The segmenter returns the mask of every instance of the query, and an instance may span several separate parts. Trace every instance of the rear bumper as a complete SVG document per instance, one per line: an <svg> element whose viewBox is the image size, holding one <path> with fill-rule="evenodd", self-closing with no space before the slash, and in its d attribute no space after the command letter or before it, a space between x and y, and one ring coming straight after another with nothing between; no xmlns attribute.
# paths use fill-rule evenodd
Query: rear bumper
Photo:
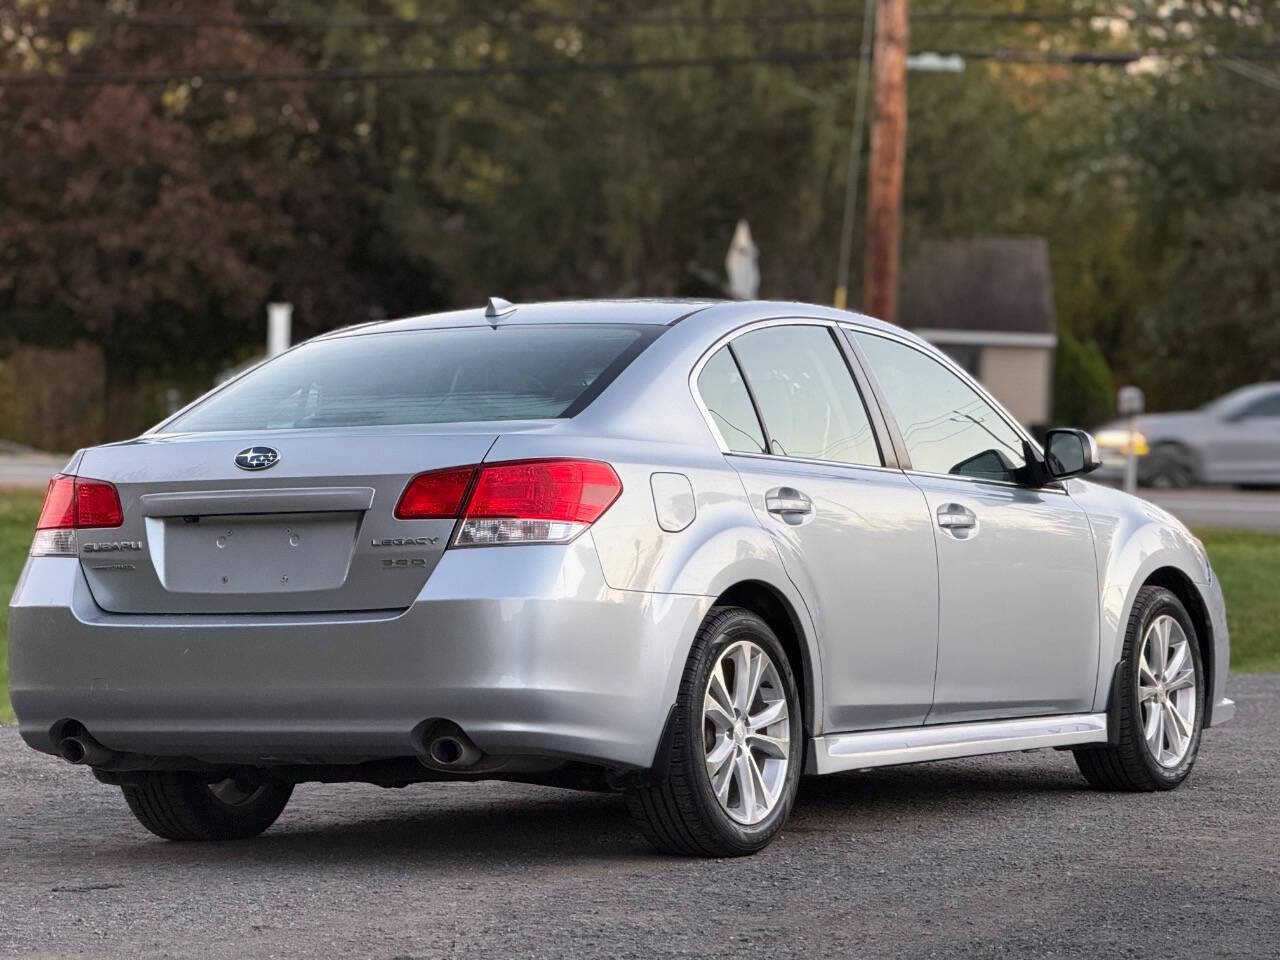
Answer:
<svg viewBox="0 0 1280 960"><path fill-rule="evenodd" d="M65 720L75 720L108 749L135 754L266 763L341 763L414 754L411 732L425 719L452 719L487 753L566 757L625 767L651 765L692 639L713 598L611 590L604 582L589 535L570 545L448 551L409 610L378 614L141 616L108 614L96 606L75 558L32 558L20 581L10 609L11 697L27 744L54 753L56 732Z"/></svg>

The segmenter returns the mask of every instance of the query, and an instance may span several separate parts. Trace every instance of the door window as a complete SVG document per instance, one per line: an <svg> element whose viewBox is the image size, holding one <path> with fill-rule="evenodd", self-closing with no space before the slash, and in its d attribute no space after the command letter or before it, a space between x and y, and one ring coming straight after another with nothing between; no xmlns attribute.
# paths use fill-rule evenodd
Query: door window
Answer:
<svg viewBox="0 0 1280 960"><path fill-rule="evenodd" d="M707 361L698 377L698 391L727 449L731 451L759 454L765 452L765 442L759 422L736 362L727 347L723 347Z"/></svg>
<svg viewBox="0 0 1280 960"><path fill-rule="evenodd" d="M878 466L882 463L872 426L847 364L828 326L791 325L770 327L744 334L731 345L760 409L771 453L775 455Z"/></svg>
<svg viewBox="0 0 1280 960"><path fill-rule="evenodd" d="M1017 480L1017 472L1026 465L1021 437L983 397L947 367L920 351L890 339L857 332L856 337L884 394L902 435L914 471L1007 481Z"/></svg>
<svg viewBox="0 0 1280 960"><path fill-rule="evenodd" d="M1280 417L1280 392L1271 394L1253 402L1238 414L1240 419L1264 417Z"/></svg>

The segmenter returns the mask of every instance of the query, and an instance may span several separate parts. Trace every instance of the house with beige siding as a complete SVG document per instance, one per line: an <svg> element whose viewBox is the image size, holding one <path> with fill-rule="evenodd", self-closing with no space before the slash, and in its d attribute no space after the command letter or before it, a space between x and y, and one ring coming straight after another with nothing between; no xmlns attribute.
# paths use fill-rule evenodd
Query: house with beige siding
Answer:
<svg viewBox="0 0 1280 960"><path fill-rule="evenodd" d="M1052 414L1053 363L1057 337L1048 246L1045 238L1033 236L987 236L923 243L904 268L899 323L943 350L974 376L1028 428L1049 425Z"/></svg>

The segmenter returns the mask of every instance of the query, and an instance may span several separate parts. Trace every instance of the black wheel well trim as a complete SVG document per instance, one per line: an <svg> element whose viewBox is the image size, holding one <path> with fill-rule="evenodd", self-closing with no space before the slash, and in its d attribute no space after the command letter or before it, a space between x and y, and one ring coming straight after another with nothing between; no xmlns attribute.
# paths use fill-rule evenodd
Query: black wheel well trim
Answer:
<svg viewBox="0 0 1280 960"><path fill-rule="evenodd" d="M743 580L720 593L712 607L736 606L751 611L762 618L778 638L791 662L792 670L796 679L802 704L802 726L806 737L811 736L815 728L816 696L814 675L804 630L796 611L787 598L773 586L761 580Z"/></svg>
<svg viewBox="0 0 1280 960"><path fill-rule="evenodd" d="M1107 723L1107 745L1111 747L1118 747L1120 737L1120 721L1121 686L1125 675L1120 662L1114 665L1109 688L1108 702L1106 707Z"/></svg>

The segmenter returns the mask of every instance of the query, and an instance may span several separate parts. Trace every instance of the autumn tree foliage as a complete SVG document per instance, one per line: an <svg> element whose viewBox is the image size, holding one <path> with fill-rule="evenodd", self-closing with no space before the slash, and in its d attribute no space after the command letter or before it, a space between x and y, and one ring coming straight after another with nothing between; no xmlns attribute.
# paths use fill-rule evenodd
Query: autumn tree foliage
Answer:
<svg viewBox="0 0 1280 960"><path fill-rule="evenodd" d="M0 334L36 343L69 344L84 338L100 347L106 366L107 433L136 428L135 387L139 376L168 373L207 378L260 338L262 303L276 295L300 301L303 326L351 322L363 300L347 266L356 240L348 231L359 222L357 188L339 159L320 142L320 126L301 87L287 84L256 84L250 89L203 89L198 69L184 82L150 85L63 86L5 90L0 97L6 139L0 157ZM64 73L152 73L180 68L252 70L268 63L277 69L303 66L289 50L247 30L218 26L159 34L104 25L90 38L69 30L25 43L28 69ZM234 13L232 3L176 5L202 16Z"/></svg>

